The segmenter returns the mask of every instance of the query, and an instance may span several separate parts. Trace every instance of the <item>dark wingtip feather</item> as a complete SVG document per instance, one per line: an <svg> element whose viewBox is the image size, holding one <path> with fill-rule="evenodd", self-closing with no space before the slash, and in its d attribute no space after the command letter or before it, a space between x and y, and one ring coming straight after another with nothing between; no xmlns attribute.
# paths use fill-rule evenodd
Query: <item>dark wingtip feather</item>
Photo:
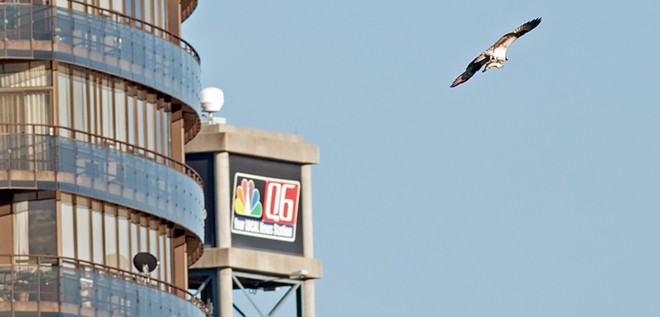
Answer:
<svg viewBox="0 0 660 317"><path fill-rule="evenodd" d="M531 25L531 26L530 30L534 28L540 24L542 20L542 18L541 17L534 19L526 23Z"/></svg>

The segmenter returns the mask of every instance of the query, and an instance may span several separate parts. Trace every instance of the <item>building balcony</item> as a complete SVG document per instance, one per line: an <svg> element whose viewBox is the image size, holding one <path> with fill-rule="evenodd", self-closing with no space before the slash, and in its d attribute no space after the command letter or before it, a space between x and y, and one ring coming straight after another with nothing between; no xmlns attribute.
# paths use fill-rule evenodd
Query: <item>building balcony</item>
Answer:
<svg viewBox="0 0 660 317"><path fill-rule="evenodd" d="M205 212L201 179L197 173L186 165L150 151L122 142L62 127L41 125L0 124L0 189L37 189L60 190L118 204L140 210L171 222L197 237L194 249L199 249L204 238L204 226ZM193 263L200 254L192 258Z"/></svg>
<svg viewBox="0 0 660 317"><path fill-rule="evenodd" d="M27 313L36 316L72 315L91 316L206 316L206 307L190 293L173 285L138 274L89 262L63 257L28 255L0 255L0 315L21 315Z"/></svg>
<svg viewBox="0 0 660 317"><path fill-rule="evenodd" d="M198 118L200 113L199 93L201 84L199 80L200 70L199 57L192 47L182 39L160 28L115 12L77 2L84 12L53 6L10 3L0 3L0 58L54 60L82 66L129 80L152 88L170 96L184 104L184 114L192 115ZM189 127L193 125L195 120L186 120ZM95 13L87 15L87 11Z"/></svg>

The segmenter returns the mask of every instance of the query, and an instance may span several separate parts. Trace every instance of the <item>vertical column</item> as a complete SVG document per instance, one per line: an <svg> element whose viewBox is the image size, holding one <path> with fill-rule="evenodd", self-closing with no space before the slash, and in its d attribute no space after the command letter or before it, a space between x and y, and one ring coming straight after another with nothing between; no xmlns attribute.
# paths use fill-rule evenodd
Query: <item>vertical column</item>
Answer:
<svg viewBox="0 0 660 317"><path fill-rule="evenodd" d="M303 224L303 249L304 257L313 258L313 236L312 213L312 186L311 165L301 165L302 200Z"/></svg>
<svg viewBox="0 0 660 317"><path fill-rule="evenodd" d="M302 188L303 234L303 249L304 257L309 258L313 258L313 236L312 213L312 186L311 165L301 165L301 183L303 184ZM315 299L314 280L305 280L303 286L303 290L302 294L303 298L303 312L302 316L309 317L315 317Z"/></svg>
<svg viewBox="0 0 660 317"><path fill-rule="evenodd" d="M229 160L229 153L225 152L216 153L215 160L215 169L216 191L215 195L216 203L216 221L217 239L216 244L218 248L230 248L232 243L231 238L231 186ZM233 272L231 268L222 268L218 270L219 292L220 316L225 317L233 317L233 281L232 274Z"/></svg>
<svg viewBox="0 0 660 317"><path fill-rule="evenodd" d="M310 280L303 281L303 315L301 316L308 317L315 317L315 299L314 280Z"/></svg>
<svg viewBox="0 0 660 317"><path fill-rule="evenodd" d="M232 268L224 268L219 270L218 269L219 293L219 299L218 301L220 304L219 316L224 317L233 317L233 287Z"/></svg>
<svg viewBox="0 0 660 317"><path fill-rule="evenodd" d="M229 154L226 152L221 152L216 154L215 159L215 169L216 191L215 195L216 205L216 229L217 233L216 238L216 246L219 248L231 248L231 242L231 185L229 165Z"/></svg>
<svg viewBox="0 0 660 317"><path fill-rule="evenodd" d="M174 35L180 36L181 12L180 1L176 0L166 0L167 10L167 30L171 33L176 34Z"/></svg>
<svg viewBox="0 0 660 317"><path fill-rule="evenodd" d="M171 133L171 143L170 147L171 151L171 158L177 161L181 162L185 162L184 145L184 121L182 115L182 111L177 111L172 114Z"/></svg>
<svg viewBox="0 0 660 317"><path fill-rule="evenodd" d="M188 288L188 276L187 272L188 268L187 261L187 254L186 249L185 236L182 236L175 239L174 258L174 266L173 264L174 272L174 285L184 290ZM178 295L185 298L185 294L181 293Z"/></svg>

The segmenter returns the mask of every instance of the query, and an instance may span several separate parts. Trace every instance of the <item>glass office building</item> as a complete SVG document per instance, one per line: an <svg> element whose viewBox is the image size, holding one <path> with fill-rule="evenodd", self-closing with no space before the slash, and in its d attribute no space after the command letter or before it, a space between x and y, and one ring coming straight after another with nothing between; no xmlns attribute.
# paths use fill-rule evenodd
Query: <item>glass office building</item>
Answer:
<svg viewBox="0 0 660 317"><path fill-rule="evenodd" d="M183 147L200 130L199 77L200 67L198 53L180 36L180 25L196 8L197 0L0 0L0 316L206 316L206 307L188 293L188 268L202 256L205 212L201 177L186 164ZM160 261L158 266L148 277L134 267L132 258L141 251L151 253Z"/></svg>

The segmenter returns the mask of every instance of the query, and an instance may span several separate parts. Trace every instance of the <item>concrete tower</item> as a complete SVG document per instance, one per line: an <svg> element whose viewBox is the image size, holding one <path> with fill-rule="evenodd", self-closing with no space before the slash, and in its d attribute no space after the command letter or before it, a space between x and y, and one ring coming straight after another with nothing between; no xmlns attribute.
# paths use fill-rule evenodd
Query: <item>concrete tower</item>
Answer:
<svg viewBox="0 0 660 317"><path fill-rule="evenodd" d="M214 316L298 316L313 317L315 313L314 294L314 280L322 277L322 264L313 255L311 165L319 163L319 151L317 145L305 144L301 136L244 128L223 124L204 124L201 131L195 139L186 145L187 162L200 173L205 182L205 194L207 211L205 251L201 259L190 270L190 286L199 290L203 301L214 304Z"/></svg>

